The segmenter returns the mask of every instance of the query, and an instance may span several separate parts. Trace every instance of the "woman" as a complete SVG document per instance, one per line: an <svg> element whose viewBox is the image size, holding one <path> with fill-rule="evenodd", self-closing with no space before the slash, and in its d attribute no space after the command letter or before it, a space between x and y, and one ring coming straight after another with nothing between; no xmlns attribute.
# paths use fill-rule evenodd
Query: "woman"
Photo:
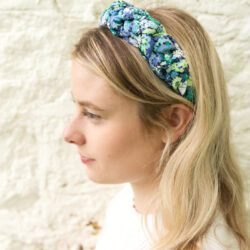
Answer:
<svg viewBox="0 0 250 250"><path fill-rule="evenodd" d="M76 114L64 130L64 139L68 142L76 144L89 177L92 181L103 184L128 183L126 187L113 199L107 211L105 225L97 244L96 250L170 249L247 249L248 244L245 220L245 207L243 193L243 184L231 144L230 131L229 102L222 67L216 51L208 35L197 21L184 11L175 8L161 7L149 10L140 9L123 1L115 1L102 14L99 27L86 30L73 51L72 75L72 95L77 107ZM143 221L147 227L144 231Z"/></svg>

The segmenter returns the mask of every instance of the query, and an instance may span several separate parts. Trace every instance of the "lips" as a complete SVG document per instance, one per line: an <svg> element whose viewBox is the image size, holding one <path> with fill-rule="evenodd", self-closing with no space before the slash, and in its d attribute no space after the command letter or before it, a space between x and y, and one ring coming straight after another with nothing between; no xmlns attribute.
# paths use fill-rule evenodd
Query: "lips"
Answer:
<svg viewBox="0 0 250 250"><path fill-rule="evenodd" d="M85 164L95 161L94 159L90 158L87 157L80 154L81 160L84 164Z"/></svg>

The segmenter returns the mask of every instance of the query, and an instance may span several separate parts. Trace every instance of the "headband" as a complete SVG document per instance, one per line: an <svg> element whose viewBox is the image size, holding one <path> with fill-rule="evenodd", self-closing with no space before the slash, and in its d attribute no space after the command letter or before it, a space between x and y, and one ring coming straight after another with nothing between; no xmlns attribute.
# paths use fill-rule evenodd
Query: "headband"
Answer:
<svg viewBox="0 0 250 250"><path fill-rule="evenodd" d="M168 84L173 91L182 96L191 102L195 102L195 92L190 75L188 64L183 52L173 37L168 34L162 24L158 21L150 16L147 11L139 8L135 8L133 5L121 0L113 2L110 7L103 12L100 18L99 26L103 25L108 27L111 32L116 36L124 39L131 44L139 49L141 54L149 63L152 70L157 76Z"/></svg>

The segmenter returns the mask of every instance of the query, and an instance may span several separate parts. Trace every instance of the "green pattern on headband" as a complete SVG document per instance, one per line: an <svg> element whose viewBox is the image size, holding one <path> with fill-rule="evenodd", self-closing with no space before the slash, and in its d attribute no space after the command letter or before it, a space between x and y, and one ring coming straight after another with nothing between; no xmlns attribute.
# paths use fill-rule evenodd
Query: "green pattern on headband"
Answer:
<svg viewBox="0 0 250 250"><path fill-rule="evenodd" d="M134 46L138 48L142 56L148 61L152 71L170 87L173 91L194 103L195 101L195 89L194 89L189 70L189 66L182 50L177 43L174 38L169 35L161 23L155 19L151 17L147 11L136 7L122 0L118 0L113 2L110 7L103 12L100 18L99 25L107 26L114 35L122 38Z"/></svg>

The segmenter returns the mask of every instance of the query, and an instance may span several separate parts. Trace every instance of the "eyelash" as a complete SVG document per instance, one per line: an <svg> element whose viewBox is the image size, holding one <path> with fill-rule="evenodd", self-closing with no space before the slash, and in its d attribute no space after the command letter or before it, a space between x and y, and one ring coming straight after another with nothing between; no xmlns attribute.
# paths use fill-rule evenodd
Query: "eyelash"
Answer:
<svg viewBox="0 0 250 250"><path fill-rule="evenodd" d="M85 116L86 116L91 119L100 119L101 117L100 116L90 112L86 111L85 111L81 113ZM75 103L75 102L73 99L72 101Z"/></svg>
<svg viewBox="0 0 250 250"><path fill-rule="evenodd" d="M91 119L100 119L101 117L100 116L87 111L85 111L84 110L83 115L86 116Z"/></svg>

